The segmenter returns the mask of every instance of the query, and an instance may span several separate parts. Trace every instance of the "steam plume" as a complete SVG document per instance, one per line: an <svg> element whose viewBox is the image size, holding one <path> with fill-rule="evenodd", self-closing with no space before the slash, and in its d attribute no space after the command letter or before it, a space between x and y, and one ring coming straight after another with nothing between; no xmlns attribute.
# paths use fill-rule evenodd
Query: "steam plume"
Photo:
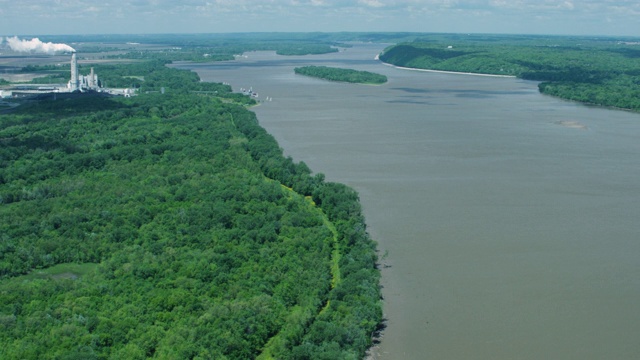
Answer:
<svg viewBox="0 0 640 360"><path fill-rule="evenodd" d="M13 51L24 52L28 52L43 53L52 54L56 52L75 52L75 49L68 45L64 44L58 44L50 42L45 43L38 39L39 38L34 38L30 40L22 40L15 36L13 37L7 37L6 40L9 46Z"/></svg>

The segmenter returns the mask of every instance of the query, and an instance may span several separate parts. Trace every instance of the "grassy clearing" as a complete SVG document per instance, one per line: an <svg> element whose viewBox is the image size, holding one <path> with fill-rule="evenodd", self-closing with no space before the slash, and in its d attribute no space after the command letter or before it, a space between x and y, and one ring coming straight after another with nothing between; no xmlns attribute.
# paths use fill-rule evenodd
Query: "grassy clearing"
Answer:
<svg viewBox="0 0 640 360"><path fill-rule="evenodd" d="M52 279L57 280L70 279L75 280L90 272L95 270L98 264L92 263L79 264L71 263L60 264L44 269L37 269L28 274L12 278L13 281L29 281L39 279Z"/></svg>

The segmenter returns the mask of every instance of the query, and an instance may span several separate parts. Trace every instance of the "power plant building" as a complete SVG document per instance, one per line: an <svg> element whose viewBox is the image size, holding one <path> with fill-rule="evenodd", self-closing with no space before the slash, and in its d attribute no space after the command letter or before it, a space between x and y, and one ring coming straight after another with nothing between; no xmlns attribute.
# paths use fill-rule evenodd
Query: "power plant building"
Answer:
<svg viewBox="0 0 640 360"><path fill-rule="evenodd" d="M103 88L98 76L94 71L92 66L88 75L80 75L79 70L77 56L76 52L72 52L70 67L70 79L66 85L62 84L55 85L47 84L18 84L5 88L0 89L0 98L28 96L40 94L55 93L61 94L79 92L97 92L120 96L130 97L136 95L136 90L128 88Z"/></svg>
<svg viewBox="0 0 640 360"><path fill-rule="evenodd" d="M90 74L85 76L79 75L78 70L77 60L76 53L74 52L71 59L71 78L67 86L69 90L73 92L77 90L81 91L90 90L99 90L99 84L97 74L95 74L92 66Z"/></svg>

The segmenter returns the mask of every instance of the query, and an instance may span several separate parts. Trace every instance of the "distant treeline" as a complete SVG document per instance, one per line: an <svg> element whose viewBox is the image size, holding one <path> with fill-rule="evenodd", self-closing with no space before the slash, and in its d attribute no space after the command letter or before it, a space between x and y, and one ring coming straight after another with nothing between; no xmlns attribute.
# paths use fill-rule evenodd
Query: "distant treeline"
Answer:
<svg viewBox="0 0 640 360"><path fill-rule="evenodd" d="M323 174L315 174L303 163L284 156L275 139L260 126L254 114L245 108L249 97L231 93L227 85L201 83L194 73L165 67L163 61L121 66L101 66L99 74L108 81L132 81L138 77L142 95L130 98L83 97L26 103L0 118L0 359L143 359L147 358L188 359L362 359L381 321L382 315L375 243L369 238L356 192L342 184L325 182ZM169 89L163 94L152 92L162 87ZM193 92L205 89L208 95Z"/></svg>
<svg viewBox="0 0 640 360"><path fill-rule="evenodd" d="M227 40L219 43L212 43L212 42L196 45L185 45L168 49L154 50L134 50L121 55L110 55L106 58L117 59L132 59L180 61L206 62L232 60L236 57L233 56L253 51L275 51L280 55L299 55L322 54L335 52L339 49L330 43L321 43L305 41L265 42L258 42L242 41L234 43Z"/></svg>
<svg viewBox="0 0 640 360"><path fill-rule="evenodd" d="M183 34L119 34L97 35L53 35L41 37L43 41L50 41L62 43L73 43L79 53L93 53L99 58L185 61L204 62L226 60L232 60L237 55L253 51L274 51L280 55L298 55L321 54L337 52L339 48L351 48L350 42L397 42L413 40L420 34L404 32L378 32L286 33L271 33L262 32L256 33ZM122 54L112 54L117 51ZM108 44L108 46L97 44Z"/></svg>
<svg viewBox="0 0 640 360"><path fill-rule="evenodd" d="M414 42L403 43L389 47L379 56L382 61L399 66L426 69L516 76L523 79L540 81L539 89L543 93L581 102L640 111L640 49L635 45L611 39L592 41L586 38L540 37L516 37L496 36L491 42L491 35L480 38L449 37L430 40L428 36Z"/></svg>
<svg viewBox="0 0 640 360"><path fill-rule="evenodd" d="M298 74L314 77L332 81L367 84L382 84L387 82L387 77L383 75L365 71L361 71L350 69L337 68L322 66L306 66L304 67L298 67L294 69L295 73Z"/></svg>
<svg viewBox="0 0 640 360"><path fill-rule="evenodd" d="M29 73L36 72L41 72L60 71L64 71L68 72L70 68L70 64L59 64L53 65L49 64L47 65L29 65L22 67L20 71L23 72Z"/></svg>

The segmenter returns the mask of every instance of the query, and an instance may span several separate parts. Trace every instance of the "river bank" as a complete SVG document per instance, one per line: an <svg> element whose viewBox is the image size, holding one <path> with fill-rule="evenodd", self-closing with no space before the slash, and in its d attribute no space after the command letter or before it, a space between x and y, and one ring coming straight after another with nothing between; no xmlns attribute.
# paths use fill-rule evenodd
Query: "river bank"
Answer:
<svg viewBox="0 0 640 360"><path fill-rule="evenodd" d="M462 72L448 71L440 70L424 69L414 68L395 66L396 65L386 63L381 61L385 65L393 67L397 69L423 72L438 73L446 74L463 75L468 75L485 77L508 78L516 78L516 76L508 75L484 74L480 73Z"/></svg>
<svg viewBox="0 0 640 360"><path fill-rule="evenodd" d="M373 59L383 45L366 44L335 54L304 57L284 57L260 52L247 59L222 64L188 65L205 79L252 86L275 99L254 109L262 126L274 136L286 153L332 181L345 183L358 191L369 231L382 253L389 252L382 273L385 318L389 319L380 343L370 351L379 359L538 359L543 358L636 359L640 354L637 336L640 332L640 275L637 263L639 225L635 216L640 210L640 122L637 114L588 107L539 94L535 81L408 71L384 65ZM387 84L375 87L319 81L294 75L293 68L305 64L324 65L378 72L390 78Z"/></svg>
<svg viewBox="0 0 640 360"><path fill-rule="evenodd" d="M397 69L406 70L425 72L438 73L447 74L464 75L468 75L488 77L509 78L517 78L516 76L510 75L488 74L479 73L465 72L447 71L441 70L425 69L406 67L397 66L383 61L379 59L379 54L375 56L375 60L379 61L383 64Z"/></svg>

